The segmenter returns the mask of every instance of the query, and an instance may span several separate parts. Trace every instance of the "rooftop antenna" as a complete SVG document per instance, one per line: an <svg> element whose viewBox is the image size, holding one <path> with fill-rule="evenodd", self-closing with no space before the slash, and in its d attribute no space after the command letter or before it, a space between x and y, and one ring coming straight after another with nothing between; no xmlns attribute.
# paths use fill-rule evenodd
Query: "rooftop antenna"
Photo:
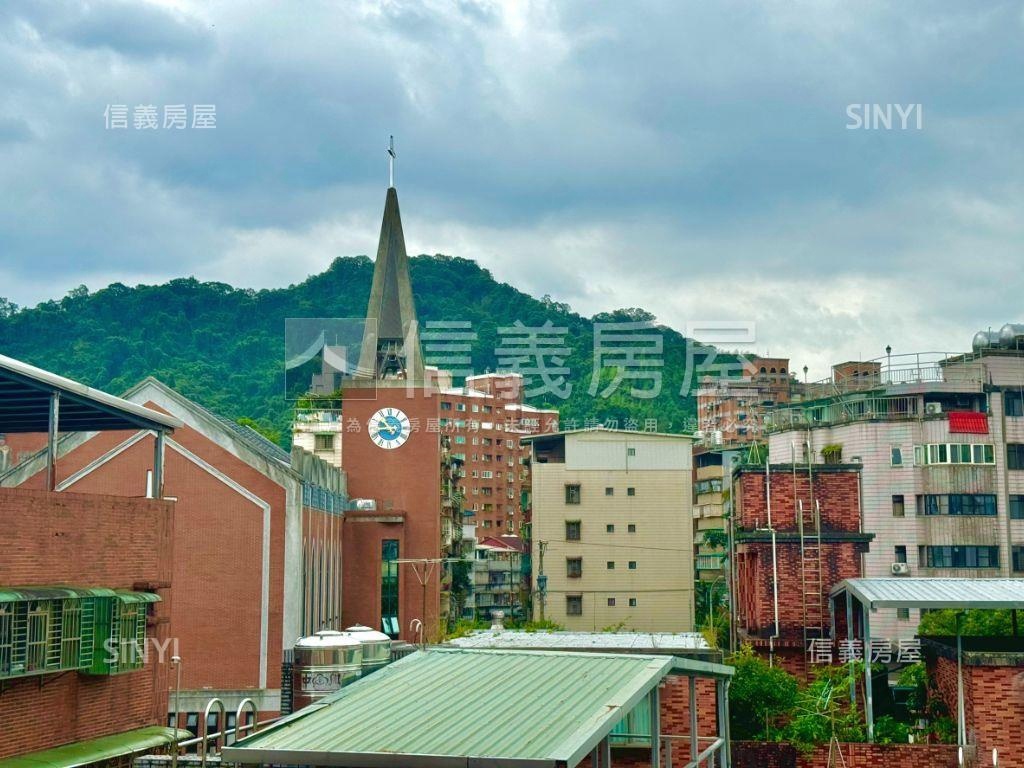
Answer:
<svg viewBox="0 0 1024 768"><path fill-rule="evenodd" d="M394 188L394 163L397 156L394 147L393 134L389 138L389 146L387 149L387 153L389 156L389 188Z"/></svg>

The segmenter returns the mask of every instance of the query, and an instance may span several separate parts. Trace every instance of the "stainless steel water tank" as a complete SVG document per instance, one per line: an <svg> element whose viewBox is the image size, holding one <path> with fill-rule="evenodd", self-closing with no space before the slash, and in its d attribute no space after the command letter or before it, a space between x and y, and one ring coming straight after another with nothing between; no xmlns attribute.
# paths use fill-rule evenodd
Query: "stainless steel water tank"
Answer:
<svg viewBox="0 0 1024 768"><path fill-rule="evenodd" d="M972 348L975 353L988 349L997 348L1000 344L1000 333L995 331L989 331L983 330L975 334L972 343Z"/></svg>
<svg viewBox="0 0 1024 768"><path fill-rule="evenodd" d="M1015 324L1007 323L1000 330L1000 342L1003 347L1009 349L1024 349L1024 324Z"/></svg>
<svg viewBox="0 0 1024 768"><path fill-rule="evenodd" d="M350 633L331 630L322 630L312 635L300 638L294 645L293 686L293 712L349 684L362 675L363 644Z"/></svg>
<svg viewBox="0 0 1024 768"><path fill-rule="evenodd" d="M359 642L362 647L362 661L363 675L368 674L388 664L391 659L391 639L385 634L362 625L356 625L346 629L345 633Z"/></svg>

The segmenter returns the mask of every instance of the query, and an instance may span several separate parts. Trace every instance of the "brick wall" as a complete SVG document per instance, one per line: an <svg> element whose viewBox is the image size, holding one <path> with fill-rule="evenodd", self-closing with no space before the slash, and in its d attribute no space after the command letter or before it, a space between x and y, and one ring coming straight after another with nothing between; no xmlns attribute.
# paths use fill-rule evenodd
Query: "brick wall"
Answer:
<svg viewBox="0 0 1024 768"><path fill-rule="evenodd" d="M957 748L952 745L880 745L861 743L845 743L839 745L846 768L954 768L957 764ZM829 768L829 747L819 747L808 755L800 755L791 745L783 743L732 742L733 768ZM832 765L843 765L834 754Z"/></svg>
<svg viewBox="0 0 1024 768"><path fill-rule="evenodd" d="M138 583L167 584L171 580L173 504L162 501L70 493L55 494L33 490L0 488L0 530L4 531L6 546L0 565L0 586L23 586L54 584L132 589ZM0 701L0 758L166 722L167 703L167 668L153 654L142 670L115 676L89 676L71 673L29 677L5 682ZM156 603L148 634L158 642L167 640L170 590L158 589L165 602Z"/></svg>
<svg viewBox="0 0 1024 768"><path fill-rule="evenodd" d="M1021 733L1021 725L1024 721L1024 667L964 664L964 704L968 743L976 744L985 765L991 760L991 749L999 749L999 765L1008 768L1024 768L1024 737ZM955 721L957 710L957 667L955 659L940 655L929 659L929 676L934 682L939 694Z"/></svg>
<svg viewBox="0 0 1024 768"><path fill-rule="evenodd" d="M689 685L689 679L684 676L670 675L664 678L659 688L661 728L662 733L670 735L690 734ZM698 678L696 689L698 724L698 734L702 736L717 735L717 718L715 684L714 680L706 678Z"/></svg>
<svg viewBox="0 0 1024 768"><path fill-rule="evenodd" d="M796 503L802 500L805 510L810 510L815 499L820 507L822 588L817 597L826 635L829 630L827 596L832 586L841 580L861 576L861 556L867 549L867 543L841 539L845 535L860 532L859 472L851 468L818 466L811 482L805 470L795 473L773 467L771 487L772 523L777 532L775 555L778 576L779 636L775 642L780 664L793 673L803 677L807 672L804 654L804 626L818 624L805 618L805 595L799 539L792 538L797 531ZM770 540L740 542L737 546L737 625L743 638L761 652L767 652L769 635L774 621L775 584ZM750 531L767 526L767 492L766 473L762 470L743 470L737 477L737 508L740 528Z"/></svg>

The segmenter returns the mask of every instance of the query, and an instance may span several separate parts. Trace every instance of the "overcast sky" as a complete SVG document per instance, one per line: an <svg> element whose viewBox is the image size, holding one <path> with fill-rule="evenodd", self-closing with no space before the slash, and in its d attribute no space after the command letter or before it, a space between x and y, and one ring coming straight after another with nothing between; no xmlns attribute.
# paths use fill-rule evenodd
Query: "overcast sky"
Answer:
<svg viewBox="0 0 1024 768"><path fill-rule="evenodd" d="M919 350L964 350L978 329L1022 319L1024 7L1021 2L908 2L765 0L631 2L311 2L63 2L6 0L0 9L0 294L24 305L60 296L74 286L162 281L188 275L250 287L281 287L323 270L337 256L374 253L387 180L385 142L395 133L399 159L396 173L409 251L471 257L521 290L567 302L583 314L638 305L680 330L695 320L753 320L757 351L787 356L819 377L831 361ZM894 108L891 129L851 129L850 104L917 105L903 127ZM216 105L216 129L191 128L194 104ZM155 105L159 129L133 129L135 106ZM189 108L187 128L163 128L165 104ZM105 109L128 104L128 130L107 129Z"/></svg>

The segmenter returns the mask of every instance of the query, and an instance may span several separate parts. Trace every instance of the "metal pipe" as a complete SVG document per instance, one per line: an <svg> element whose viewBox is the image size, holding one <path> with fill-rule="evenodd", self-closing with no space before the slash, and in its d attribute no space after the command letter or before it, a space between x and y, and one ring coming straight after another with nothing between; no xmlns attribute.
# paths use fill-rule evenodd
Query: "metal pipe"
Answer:
<svg viewBox="0 0 1024 768"><path fill-rule="evenodd" d="M766 504L768 528L771 534L772 550L773 596L773 606L774 614L772 632L769 638L769 662L772 667L774 663L774 642L780 636L779 617L778 570L776 533L772 521L770 463L770 455L765 463L766 475ZM791 449L795 454L795 449L791 442Z"/></svg>
<svg viewBox="0 0 1024 768"><path fill-rule="evenodd" d="M957 654L957 704L958 744L965 747L967 742L966 733L964 691L962 656L962 639L961 620L963 616L963 612L958 612L955 617L956 626Z"/></svg>
<svg viewBox="0 0 1024 768"><path fill-rule="evenodd" d="M650 768L660 768L660 746L661 742L660 711L660 696L659 687L656 685L652 690L650 696L650 721L651 743L651 759Z"/></svg>
<svg viewBox="0 0 1024 768"><path fill-rule="evenodd" d="M849 642L852 649L852 641L854 637L853 626L853 620L852 597L848 588L845 593L846 604L847 637ZM854 654L851 653L850 665L851 669L850 680L850 694L852 707L856 705L856 681L853 672L855 661Z"/></svg>
<svg viewBox="0 0 1024 768"><path fill-rule="evenodd" d="M250 698L245 698L240 703L236 711L236 725L234 730L237 741L247 729L254 731L257 729L258 721L258 708L254 701ZM243 709L248 705L252 707L253 720L252 724L247 726L243 724Z"/></svg>
<svg viewBox="0 0 1024 768"><path fill-rule="evenodd" d="M868 743L874 743L873 700L871 667L869 650L871 645L869 610L867 605L862 604L862 621L864 637L865 661L865 715Z"/></svg>
<svg viewBox="0 0 1024 768"><path fill-rule="evenodd" d="M226 729L226 707L220 699L215 697L209 701L204 711L202 727L203 731L203 737L201 743L201 768L205 768L209 746L208 741L210 734L209 735L208 719L211 708L216 704L219 710L217 730L214 736L214 748L216 749L220 737ZM221 726L221 720L225 722Z"/></svg>
<svg viewBox="0 0 1024 768"><path fill-rule="evenodd" d="M696 681L696 677L691 675L688 679L689 683L690 734L691 752L691 760L696 762L698 754L698 735L697 712Z"/></svg>
<svg viewBox="0 0 1024 768"><path fill-rule="evenodd" d="M177 768L178 754L180 745L178 735L178 720L180 713L181 665L181 657L176 655L171 657L171 664L176 668L176 683L174 693L174 738L172 754L172 768Z"/></svg>

